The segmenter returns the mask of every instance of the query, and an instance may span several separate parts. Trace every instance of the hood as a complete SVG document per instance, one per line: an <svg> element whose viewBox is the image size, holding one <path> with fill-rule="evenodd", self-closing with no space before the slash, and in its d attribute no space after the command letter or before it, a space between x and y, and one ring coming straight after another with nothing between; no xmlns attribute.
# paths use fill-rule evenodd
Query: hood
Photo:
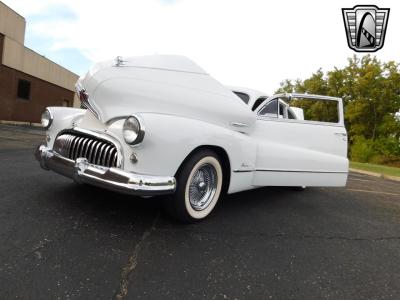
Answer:
<svg viewBox="0 0 400 300"><path fill-rule="evenodd" d="M221 125L228 126L233 122L247 124L239 130L246 132L252 128L255 121L255 115L249 111L247 106L228 89L210 76L201 68L188 58L181 56L154 55L141 57L123 58L116 61L108 61L95 64L84 77L79 79L78 83L85 88L89 98L89 105L97 113L99 120L105 123L112 119L129 115L135 113L159 113L175 115L203 120Z"/></svg>

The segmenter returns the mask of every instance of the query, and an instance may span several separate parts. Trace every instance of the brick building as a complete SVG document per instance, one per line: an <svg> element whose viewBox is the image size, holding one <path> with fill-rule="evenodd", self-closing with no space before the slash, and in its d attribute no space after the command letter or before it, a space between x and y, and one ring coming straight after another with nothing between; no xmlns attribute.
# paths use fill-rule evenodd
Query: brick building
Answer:
<svg viewBox="0 0 400 300"><path fill-rule="evenodd" d="M25 19L0 1L0 120L30 122L40 122L40 116L46 106L76 106L77 102L74 85L78 78L77 75L49 60L30 49L24 46L25 29L26 23Z"/></svg>

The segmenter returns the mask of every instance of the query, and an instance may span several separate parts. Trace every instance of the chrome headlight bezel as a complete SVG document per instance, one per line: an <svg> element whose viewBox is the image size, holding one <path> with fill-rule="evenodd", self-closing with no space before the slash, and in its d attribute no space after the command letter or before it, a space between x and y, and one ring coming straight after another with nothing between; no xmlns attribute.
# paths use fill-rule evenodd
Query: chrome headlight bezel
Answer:
<svg viewBox="0 0 400 300"><path fill-rule="evenodd" d="M139 115L134 114L127 117L124 122L122 130L123 137L126 143L132 146L140 144L143 140L145 135L145 128L144 123L142 119Z"/></svg>
<svg viewBox="0 0 400 300"><path fill-rule="evenodd" d="M52 113L50 109L49 108L45 108L47 109L42 113L41 118L41 123L44 129L48 130L51 126L53 122L54 118Z"/></svg>

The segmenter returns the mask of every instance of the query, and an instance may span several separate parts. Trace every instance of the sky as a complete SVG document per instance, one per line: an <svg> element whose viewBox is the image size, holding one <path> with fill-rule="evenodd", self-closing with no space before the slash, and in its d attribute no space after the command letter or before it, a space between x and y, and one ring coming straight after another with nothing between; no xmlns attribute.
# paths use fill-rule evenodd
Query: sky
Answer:
<svg viewBox="0 0 400 300"><path fill-rule="evenodd" d="M158 54L173 54L184 55L192 59L222 84L242 86L257 89L271 95L284 79L305 79L320 68L325 71L346 65L347 61L355 52L348 48L342 16L341 8L350 8L358 4L375 4L380 8L391 8L384 48L373 54L383 61L394 60L400 63L400 0L379 0L363 2L345 1L316 1L218 0L115 0L111 1L73 0L1 0L24 17L27 23L25 45L79 75L83 75L94 62L119 57Z"/></svg>

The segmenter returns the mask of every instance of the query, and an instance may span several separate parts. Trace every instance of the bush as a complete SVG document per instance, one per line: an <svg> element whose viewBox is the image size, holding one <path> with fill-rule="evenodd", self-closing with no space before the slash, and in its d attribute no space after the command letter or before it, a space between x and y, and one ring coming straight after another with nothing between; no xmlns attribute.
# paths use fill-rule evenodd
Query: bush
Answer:
<svg viewBox="0 0 400 300"><path fill-rule="evenodd" d="M400 156L400 141L394 137L382 137L377 139L376 139L374 143L374 146L378 153L384 156L390 157L391 156Z"/></svg>
<svg viewBox="0 0 400 300"><path fill-rule="evenodd" d="M353 138L353 142L350 148L350 156L351 160L361 162L367 162L379 164L385 164L395 166L400 166L400 142L397 138L393 137L381 137L375 140L367 139L362 136L357 136Z"/></svg>
<svg viewBox="0 0 400 300"><path fill-rule="evenodd" d="M351 160L361 162L369 162L373 156L375 156L379 153L376 153L373 146L374 142L371 140L366 139L362 136L358 136L353 139L353 142L350 148L350 156Z"/></svg>

